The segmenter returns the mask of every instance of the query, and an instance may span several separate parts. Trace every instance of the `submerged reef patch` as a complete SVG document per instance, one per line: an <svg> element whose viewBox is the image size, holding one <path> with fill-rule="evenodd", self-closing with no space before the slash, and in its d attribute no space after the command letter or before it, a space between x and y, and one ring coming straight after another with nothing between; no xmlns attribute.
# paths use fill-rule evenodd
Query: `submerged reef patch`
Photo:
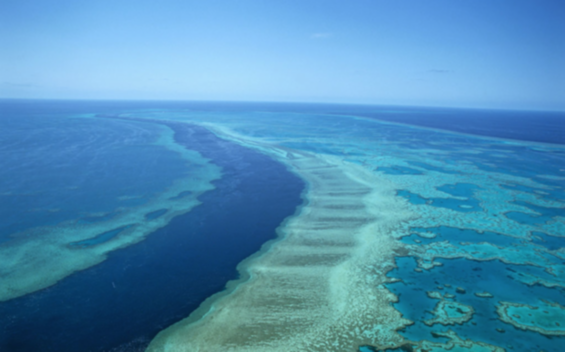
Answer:
<svg viewBox="0 0 565 352"><path fill-rule="evenodd" d="M394 303L395 308L402 312L404 317L411 320L413 324L405 327L400 333L408 340L440 342L434 334L442 328L439 324L431 325L425 323L434 318L438 300L453 301L473 308L472 318L461 324L453 324L448 327L458 334L474 341L481 341L512 350L530 350L559 351L558 343L532 331L509 329L496 312L499 301L524 302L529 305L539 305L539 297L544 297L553 302L565 303L565 289L550 289L540 285L528 286L508 275L514 273L518 269L525 270L526 267L519 265L508 265L498 261L477 262L465 259L439 259L440 266L421 272L414 271L417 266L416 258L408 257L397 258L397 268L390 272L390 278L403 278L401 280L387 284L393 293L398 296L398 301ZM466 311L456 312L458 316L463 316Z"/></svg>
<svg viewBox="0 0 565 352"><path fill-rule="evenodd" d="M538 305L534 306L523 304L502 301L496 308L501 320L514 326L520 329L534 331L547 336L565 336L565 307L557 303L542 301Z"/></svg>
<svg viewBox="0 0 565 352"><path fill-rule="evenodd" d="M452 330L445 331L438 331L433 333L436 338L448 339L448 342L443 343L439 342L423 341L417 342L407 342L397 347L383 350L374 348L371 346L360 346L359 352L441 352L445 351L462 352L506 352L503 348L482 342L473 341L469 339L465 340L460 337Z"/></svg>
<svg viewBox="0 0 565 352"><path fill-rule="evenodd" d="M424 324L431 326L435 324L447 325L462 324L470 320L474 313L473 307L454 301L447 299L455 296L451 295L449 296L442 296L441 293L432 291L427 293L430 298L440 299L432 313L435 317L424 321Z"/></svg>
<svg viewBox="0 0 565 352"><path fill-rule="evenodd" d="M495 297L491 294L485 291L483 292L475 292L475 296L483 298L491 298Z"/></svg>

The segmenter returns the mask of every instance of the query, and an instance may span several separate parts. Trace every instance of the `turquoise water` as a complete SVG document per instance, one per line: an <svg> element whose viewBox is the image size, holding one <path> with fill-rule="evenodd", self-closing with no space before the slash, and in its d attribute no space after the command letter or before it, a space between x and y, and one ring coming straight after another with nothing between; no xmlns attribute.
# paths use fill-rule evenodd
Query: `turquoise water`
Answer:
<svg viewBox="0 0 565 352"><path fill-rule="evenodd" d="M210 128L223 128L256 142L333 157L361 166L395 186L396 196L414 216L410 223L401 224L394 234L405 250L388 276L402 281L385 285L399 300L392 305L413 323L398 332L415 346L426 341L444 343L449 340L432 332L454 330L459 337L518 351L560 351L565 338L524 329L503 321L496 311L502 301L542 308L546 301L565 306L565 115L556 114L438 109L406 109L410 114L387 114L393 108L291 104L179 103L26 103L4 102L0 119L0 201L0 241L4 247L22 245L44 235L59 241L58 229L93 229L80 238L69 236L64 248L94 251L134 235L144 226L156 226L150 231L174 238L163 253L173 252L179 238L218 235L217 240L203 245L209 252L191 251L195 264L208 258L207 267L224 257L213 252L228 240L218 234L244 223L258 232L267 227L270 235L254 242L225 268L200 276L195 286L211 277L219 278L213 289L205 291L175 318L167 317L160 327L142 325L144 339L188 315L205 297L221 290L228 279L236 277L235 265L274 235L274 228L297 207L303 184L283 166L258 153L218 138L202 127L181 130L177 122L209 124ZM126 279L128 287L148 282L146 271L155 279L167 276L155 267L148 267L154 248L166 247L153 235L126 242L132 247L112 252L107 262L75 274L45 290L9 301L6 309L16 321L18 309L27 305L36 313L45 307L31 302L56 302L95 277L112 293L115 275L139 269ZM427 325L439 300L431 297L426 292L440 292L447 300L473 307L473 317L464 323ZM19 323L21 336L28 336L27 324L41 331L58 313L54 310L39 319L40 323ZM135 343L135 329L95 350ZM175 148L182 145L211 161L192 163ZM180 212L175 206L195 201L203 204ZM152 299L126 302L125 298L119 304L133 308ZM12 338L0 335L0 345L18 346ZM92 306L92 311L110 309L102 299ZM209 184L222 189L200 191L196 184ZM262 224L260 210L273 216L268 224ZM517 119L511 130L504 128L512 115ZM169 298L159 298L159 310L164 309ZM222 170L219 176L208 170L213 165ZM162 139L174 135L176 147ZM168 314L175 316L175 307L166 306ZM249 210L235 216L230 209ZM179 248L175 261L181 261L183 253ZM191 270L176 268L180 276ZM277 199L286 199L276 210ZM79 335L86 340L87 327ZM99 317L101 326L109 317ZM57 325L60 331L73 327ZM227 248L241 246L232 242Z"/></svg>
<svg viewBox="0 0 565 352"><path fill-rule="evenodd" d="M495 311L501 300L538 307L545 301L563 304L564 292L565 256L561 250L565 233L565 148L557 144L530 144L527 140L541 142L542 130L532 131L524 113L518 113L524 128L514 126L511 135L500 126L486 134L491 137L511 138L515 141L500 140L392 124L395 116L388 116L385 123L370 119L340 116L333 114L295 112L287 115L263 112L248 114L237 112L221 114L202 111L184 115L178 114L176 118L210 122L230 129L238 134L296 149L339 157L372 170L397 185L397 196L405 199L418 217L400 240L406 244L410 257L397 259L398 268L388 274L405 282L387 285L400 299L394 307L415 323L399 333L416 344L426 341L445 343L449 339L433 337L432 331L454 330L460 338L486 343L514 350L532 351L536 350L559 351L564 341L562 336L547 336L535 331L521 329L501 320ZM459 324L426 326L423 321L433 318L432 312L438 301L427 296L426 291L437 291L439 285L442 292L456 295L452 299L472 307L476 311L470 321ZM465 132L460 126L470 126L487 114L491 120L497 118L496 112L450 111L451 116L442 111L436 115L427 108L427 114L419 116L420 122L413 125L426 125L426 118L434 119L434 128L442 128L440 118L445 119L445 130L453 128L452 118L461 122L453 131L473 133L471 128ZM355 115L377 118L382 115L357 108ZM565 116L550 114L546 129L551 129L556 117L565 121ZM564 143L559 134L553 133L546 143ZM474 295L483 292L491 293L494 298L484 298ZM465 287L466 294L456 294L455 287ZM505 120L512 113L500 112L500 119ZM541 113L532 113L531 118L538 118ZM543 117L537 127L543 130Z"/></svg>

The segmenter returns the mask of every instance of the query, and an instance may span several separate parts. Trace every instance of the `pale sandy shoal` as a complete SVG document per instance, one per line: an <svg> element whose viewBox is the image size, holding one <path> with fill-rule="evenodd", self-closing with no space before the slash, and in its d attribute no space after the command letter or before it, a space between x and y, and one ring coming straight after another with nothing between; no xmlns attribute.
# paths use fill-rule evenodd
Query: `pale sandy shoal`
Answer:
<svg viewBox="0 0 565 352"><path fill-rule="evenodd" d="M399 201L391 184L359 166L329 156L309 154L259 144L224 135L223 137L256 148L286 164L290 170L306 181L305 203L297 214L285 221L279 229L279 239L265 245L260 253L245 261L239 267L243 279L228 285L228 290L208 300L190 317L161 332L152 342L147 350L152 352L209 351L335 351L352 350L353 346L368 344L382 347L395 346L405 341L395 330L409 323L389 304L397 299L382 284L388 281L384 274L394 267L395 250L402 250L394 232L406 231L406 222L417 216L407 210L405 202Z"/></svg>

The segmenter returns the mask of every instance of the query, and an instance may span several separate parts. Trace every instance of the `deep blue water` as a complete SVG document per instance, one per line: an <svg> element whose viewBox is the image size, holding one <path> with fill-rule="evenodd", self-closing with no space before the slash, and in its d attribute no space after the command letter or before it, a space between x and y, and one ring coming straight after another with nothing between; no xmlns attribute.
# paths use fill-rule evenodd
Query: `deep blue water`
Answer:
<svg viewBox="0 0 565 352"><path fill-rule="evenodd" d="M259 249L263 243L276 236L275 229L301 202L300 194L304 186L302 181L286 170L284 166L261 154L219 139L203 128L179 124L168 124L175 129L175 140L189 148L197 151L223 168L223 178L214 182L216 189L199 196L202 204L187 214L179 216L138 244L111 253L106 261L89 269L73 274L50 288L0 304L0 351L18 352L39 351L142 351L147 344L159 331L189 315L203 300L224 288L227 281L238 277L236 265Z"/></svg>
<svg viewBox="0 0 565 352"><path fill-rule="evenodd" d="M473 109L454 108L388 106L338 104L306 103L248 102L164 101L97 101L93 100L77 101L53 100L20 100L0 99L0 118L7 116L5 112L15 109L41 115L48 111L53 113L68 114L91 112L112 114L121 111L129 111L139 109L165 109L189 111L238 112L266 111L273 112L292 112L308 114L333 114L362 116L380 120L484 136L546 143L565 144L565 112Z"/></svg>
<svg viewBox="0 0 565 352"><path fill-rule="evenodd" d="M390 113L383 109L379 111L375 109L371 112L361 109L352 110L358 115L362 115L384 121L441 129L455 132L500 138L559 144L565 144L565 112L537 111L510 111L478 109L434 108L417 108L397 107L402 113Z"/></svg>
<svg viewBox="0 0 565 352"><path fill-rule="evenodd" d="M1 102L0 109L0 242L9 240L13 234L37 226L53 225L66 221L96 222L106 220L116 215L120 208L137 206L146 203L169 186L174 179L191 176L194 172L179 155L160 146L150 145L160 135L153 124L105 119L84 119L67 117L87 108L78 103L67 103L63 104L45 103L42 109L33 104L7 105ZM57 111L69 106L76 110L72 113L61 113Z"/></svg>

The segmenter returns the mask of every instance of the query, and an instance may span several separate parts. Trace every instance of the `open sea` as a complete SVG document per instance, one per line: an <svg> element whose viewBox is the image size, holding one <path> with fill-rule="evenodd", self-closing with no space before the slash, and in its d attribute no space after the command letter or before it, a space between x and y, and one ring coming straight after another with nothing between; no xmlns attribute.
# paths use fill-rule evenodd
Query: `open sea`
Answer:
<svg viewBox="0 0 565 352"><path fill-rule="evenodd" d="M277 238L277 228L301 209L307 184L282 163L252 148L222 138L209 126L226 128L242 138L293 150L332 156L365 168L396 185L396 196L418 217L398 239L405 251L396 258L396 268L382 274L392 279L385 287L399 298L392 306L413 323L399 331L407 344L386 351L429 346L429 351L440 351L449 329L463 338L513 351L560 352L565 344L565 113L323 104L0 100L0 352L54 351L115 352L143 351L159 332L189 316L211 296L225 291L229 280L247 280L237 265ZM351 351L378 351L374 345L351 346Z"/></svg>

